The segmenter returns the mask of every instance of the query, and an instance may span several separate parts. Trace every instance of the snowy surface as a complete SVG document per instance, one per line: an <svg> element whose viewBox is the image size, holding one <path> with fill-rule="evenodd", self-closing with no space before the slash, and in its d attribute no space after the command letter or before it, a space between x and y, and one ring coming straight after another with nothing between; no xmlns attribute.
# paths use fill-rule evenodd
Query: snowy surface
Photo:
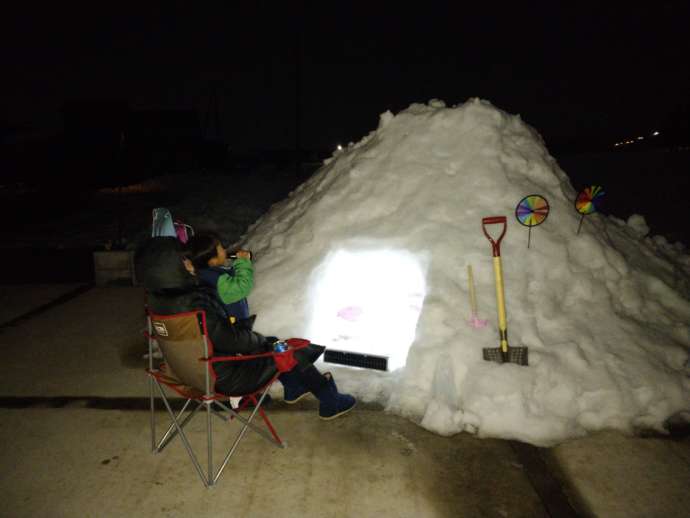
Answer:
<svg viewBox="0 0 690 518"><path fill-rule="evenodd" d="M260 217L238 243L255 252L256 286L249 300L253 312L259 313L255 329L269 335L306 337L330 347L391 356L392 373L322 365L336 373L339 387L367 401L380 401L389 411L413 419L426 429L445 435L466 431L484 437L513 438L544 446L608 427L628 432L643 429L664 430L665 419L681 414L690 418L690 368L688 364L690 313L690 258L681 247L649 235L643 215L634 215L627 221L596 214L587 217L576 235L580 217L572 205L576 195L568 178L548 152L539 134L516 116L500 111L488 102L475 99L452 108L439 101L413 105L398 114L382 113L378 129L336 153L309 179ZM499 347L494 275L490 243L482 232L482 217L507 216L507 232L501 244L509 345L529 347L529 367L483 361L481 349ZM551 210L546 222L531 231L531 247L527 249L527 229L514 219L516 204L530 193L547 197ZM170 209L189 212L197 203L196 223L203 215L215 229L233 236L231 211L239 209L229 191L227 204L199 207L203 196ZM479 316L490 321L484 329L472 328L467 266L473 267Z"/></svg>

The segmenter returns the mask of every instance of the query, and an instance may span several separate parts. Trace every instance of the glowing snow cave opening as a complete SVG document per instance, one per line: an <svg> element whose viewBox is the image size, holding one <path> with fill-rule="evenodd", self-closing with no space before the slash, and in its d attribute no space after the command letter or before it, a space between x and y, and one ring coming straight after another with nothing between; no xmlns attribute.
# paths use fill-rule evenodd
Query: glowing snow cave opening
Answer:
<svg viewBox="0 0 690 518"><path fill-rule="evenodd" d="M388 370L394 370L405 365L408 350L415 338L415 330L426 292L424 270L417 257L408 251L394 250L351 252L341 250L329 255L317 269L313 278L311 296L312 310L308 336L316 343L341 351L388 356Z"/></svg>

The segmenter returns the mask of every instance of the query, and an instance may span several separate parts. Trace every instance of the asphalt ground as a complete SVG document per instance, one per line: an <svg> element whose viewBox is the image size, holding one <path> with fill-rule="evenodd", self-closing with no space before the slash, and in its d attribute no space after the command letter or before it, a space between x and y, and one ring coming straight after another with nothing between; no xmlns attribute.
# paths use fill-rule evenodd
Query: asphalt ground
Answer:
<svg viewBox="0 0 690 518"><path fill-rule="evenodd" d="M283 450L272 448L258 436L248 435L214 489L205 490L178 440L158 455L150 452L148 381L144 374L143 291L135 287L96 288L86 284L70 284L48 289L40 285L3 287L3 305L0 314L0 349L5 353L0 380L0 424L2 475L0 494L6 516L216 516L230 514L243 517L288 516L542 517L596 516L609 517L685 517L690 506L690 441L687 435L672 437L630 437L615 431L603 431L547 449L513 441L479 439L466 433L444 438L424 430L410 420L386 413L380 406L360 404L352 413L332 422L319 421L314 399L290 407L281 402L279 388L269 412L290 446ZM196 417L189 434L203 453L204 420ZM233 435L221 425L214 433L219 456ZM160 429L168 419L159 403L155 416Z"/></svg>

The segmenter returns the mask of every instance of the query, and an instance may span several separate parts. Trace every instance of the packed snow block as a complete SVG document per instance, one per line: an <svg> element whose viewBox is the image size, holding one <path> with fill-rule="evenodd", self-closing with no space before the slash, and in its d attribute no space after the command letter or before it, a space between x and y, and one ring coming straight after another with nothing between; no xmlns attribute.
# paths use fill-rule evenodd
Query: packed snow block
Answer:
<svg viewBox="0 0 690 518"><path fill-rule="evenodd" d="M121 250L111 251L95 251L93 256L94 260L94 281L97 286L104 286L116 284L136 285L136 279L133 260L134 255L133 251Z"/></svg>

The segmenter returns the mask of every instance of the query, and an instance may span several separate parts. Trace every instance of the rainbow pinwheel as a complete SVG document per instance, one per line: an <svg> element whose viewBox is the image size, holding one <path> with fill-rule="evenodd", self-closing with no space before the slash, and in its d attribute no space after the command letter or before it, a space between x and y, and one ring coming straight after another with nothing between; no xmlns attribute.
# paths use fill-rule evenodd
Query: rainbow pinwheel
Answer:
<svg viewBox="0 0 690 518"><path fill-rule="evenodd" d="M516 219L523 225L529 227L528 238L528 248L530 247L531 237L531 227L539 225L545 221L548 215L550 207L548 201L542 196L534 194L524 197L518 204L515 211Z"/></svg>
<svg viewBox="0 0 690 518"><path fill-rule="evenodd" d="M605 193L602 187L597 185L593 185L582 190L578 195L575 201L575 208L581 215L580 221L577 232L578 235L584 219L584 216L597 212L602 202L602 199Z"/></svg>

